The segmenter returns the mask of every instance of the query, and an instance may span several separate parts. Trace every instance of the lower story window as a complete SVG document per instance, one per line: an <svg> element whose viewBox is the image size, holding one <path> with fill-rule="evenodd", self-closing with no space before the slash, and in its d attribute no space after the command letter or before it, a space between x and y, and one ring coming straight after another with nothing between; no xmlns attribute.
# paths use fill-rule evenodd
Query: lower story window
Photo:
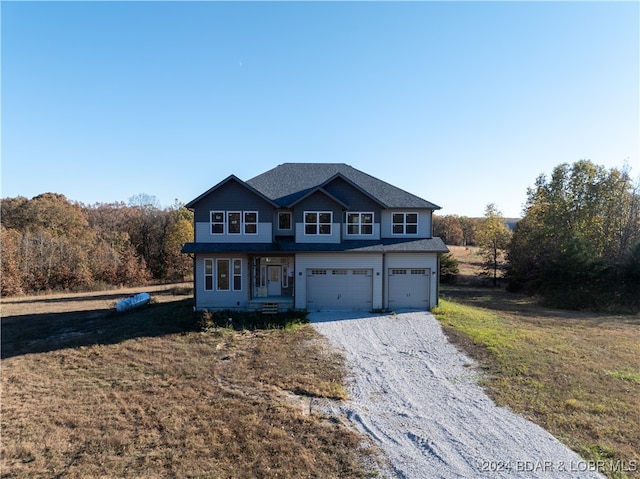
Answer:
<svg viewBox="0 0 640 479"><path fill-rule="evenodd" d="M219 291L227 291L230 289L229 274L229 259L217 259L217 285L216 289Z"/></svg>
<svg viewBox="0 0 640 479"><path fill-rule="evenodd" d="M211 259L205 259L205 272L204 276L205 280L205 290L209 291L213 290L213 260Z"/></svg>
<svg viewBox="0 0 640 479"><path fill-rule="evenodd" d="M205 281L204 288L207 292L214 290L214 277L215 279L215 290L220 291L242 291L242 259L215 259L215 272L214 269L214 259L204 259L204 277Z"/></svg>
<svg viewBox="0 0 640 479"><path fill-rule="evenodd" d="M233 291L240 291L242 288L242 259L233 259Z"/></svg>

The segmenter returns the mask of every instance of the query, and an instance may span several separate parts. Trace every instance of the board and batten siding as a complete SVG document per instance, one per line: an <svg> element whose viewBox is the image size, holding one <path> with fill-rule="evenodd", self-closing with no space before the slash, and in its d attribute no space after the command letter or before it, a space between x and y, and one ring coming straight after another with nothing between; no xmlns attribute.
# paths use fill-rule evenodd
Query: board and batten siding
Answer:
<svg viewBox="0 0 640 479"><path fill-rule="evenodd" d="M259 215L258 221L270 221L273 215L274 207L262 198L249 190L235 181L229 181L197 202L194 208L194 219L196 223L201 222L210 222L210 211L257 211Z"/></svg>
<svg viewBox="0 0 640 479"><path fill-rule="evenodd" d="M250 268L248 256L240 253L228 253L230 254L212 255L206 255L200 254L196 255L194 274L194 282L196 290L196 302L195 306L197 310L202 310L209 309L213 310L226 309L247 309L249 304L250 292L250 279L249 268ZM216 259L242 259L242 291L215 291L215 285L217 270ZM214 290L211 291L205 290L205 259L213 259L214 263ZM230 280L232 285L233 278L231 276Z"/></svg>
<svg viewBox="0 0 640 479"><path fill-rule="evenodd" d="M409 238L432 238L432 214L431 210L411 210L395 209L393 210L383 210L381 214L381 238L400 238L404 237ZM402 235L392 234L392 217L393 213L418 213L418 233L414 235Z"/></svg>
<svg viewBox="0 0 640 479"><path fill-rule="evenodd" d="M388 300L389 296L389 292L388 288L389 282L388 278L390 269L408 268L409 269L428 269L430 272L429 310L437 305L438 295L438 257L437 253L387 253L385 259L385 271L384 273L385 279L384 308L389 308Z"/></svg>
<svg viewBox="0 0 640 479"><path fill-rule="evenodd" d="M372 309L378 309L382 308L382 254L348 254L316 253L303 254L297 253L295 261L296 266L295 287L295 308L304 310L307 306L307 269L373 269L373 288Z"/></svg>

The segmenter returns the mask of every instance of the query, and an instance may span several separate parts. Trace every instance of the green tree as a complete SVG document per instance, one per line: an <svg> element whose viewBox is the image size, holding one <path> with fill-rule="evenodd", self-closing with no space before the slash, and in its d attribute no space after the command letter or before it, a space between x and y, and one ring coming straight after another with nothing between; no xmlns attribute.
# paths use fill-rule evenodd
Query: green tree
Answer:
<svg viewBox="0 0 640 479"><path fill-rule="evenodd" d="M443 283L456 283L456 278L459 272L459 268L458 261L449 253L443 254L440 258L440 281Z"/></svg>
<svg viewBox="0 0 640 479"><path fill-rule="evenodd" d="M511 236L510 231L505 224L505 220L500 211L496 208L494 204L488 204L485 210L485 215L480 224L477 234L477 238L484 260L484 273L492 278L494 286L497 286L498 272L504 264L504 253L509 243Z"/></svg>
<svg viewBox="0 0 640 479"><path fill-rule="evenodd" d="M463 236L461 245L466 246L471 246L477 244L477 240L476 236L479 226L481 219L477 218L463 217L459 217L459 222L461 227Z"/></svg>
<svg viewBox="0 0 640 479"><path fill-rule="evenodd" d="M166 240L164 244L165 251L164 255L167 266L167 274L169 278L184 280L187 274L192 268L192 261L190 257L181 253L183 243L194 241L193 218L193 212L187 209L181 204L176 201L174 205L169 211L169 222Z"/></svg>
<svg viewBox="0 0 640 479"><path fill-rule="evenodd" d="M516 226L508 253L509 289L521 289L541 295L556 306L602 308L621 303L628 264L631 260L632 250L640 241L640 221L638 187L634 183L627 168L609 170L582 159L572 165L562 164L556 167L548 179L544 174L538 177L533 188L528 189L524 217Z"/></svg>

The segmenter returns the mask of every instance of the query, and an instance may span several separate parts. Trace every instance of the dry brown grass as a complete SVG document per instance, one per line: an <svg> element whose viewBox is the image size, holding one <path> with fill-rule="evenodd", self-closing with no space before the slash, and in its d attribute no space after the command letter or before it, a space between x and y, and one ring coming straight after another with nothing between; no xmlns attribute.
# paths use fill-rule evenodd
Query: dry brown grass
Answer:
<svg viewBox="0 0 640 479"><path fill-rule="evenodd" d="M459 246L447 245L453 257L458 261L459 271L456 280L457 284L474 284L486 281L481 276L483 260L478 247L474 246Z"/></svg>
<svg viewBox="0 0 640 479"><path fill-rule="evenodd" d="M318 334L308 325L286 330L239 332L221 329L205 333L187 330L192 323L191 300L181 300L152 305L144 310L118 315L110 313L63 313L53 316L16 316L3 318L2 346L9 348L2 361L2 477L114 477L301 478L364 477L368 474L362 460L374 458L363 439L334 419L290 401L291 393L342 398L344 374L341 358L325 349Z"/></svg>
<svg viewBox="0 0 640 479"><path fill-rule="evenodd" d="M457 286L443 288L443 296L448 299L437 312L450 338L479 360L487 372L486 388L498 404L507 406L542 426L594 464L610 477L640 478L640 340L640 316L612 316L600 314L554 310L541 307L528 297L511 294L499 289Z"/></svg>

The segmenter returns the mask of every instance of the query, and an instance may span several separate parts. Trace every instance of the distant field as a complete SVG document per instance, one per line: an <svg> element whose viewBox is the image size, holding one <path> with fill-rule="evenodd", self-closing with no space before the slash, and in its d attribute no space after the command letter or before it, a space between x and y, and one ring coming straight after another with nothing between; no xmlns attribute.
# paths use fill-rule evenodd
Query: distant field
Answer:
<svg viewBox="0 0 640 479"><path fill-rule="evenodd" d="M480 248L475 246L463 247L465 246L459 246L447 245L453 257L458 261L459 273L457 280L457 284L463 284L476 283L480 281L480 274L482 270L482 265L483 261L480 252Z"/></svg>
<svg viewBox="0 0 640 479"><path fill-rule="evenodd" d="M542 426L589 461L575 467L594 465L611 478L640 478L640 341L640 316L617 316L547 309L539 306L530 298L489 287L443 286L441 305L434 311L451 340L478 360L485 372L484 386L498 404L507 406Z"/></svg>
<svg viewBox="0 0 640 479"><path fill-rule="evenodd" d="M116 300L136 291L115 291L97 294L12 299L2 303L2 437L0 466L3 478L80 477L334 478L365 477L376 456L366 446L366 440L318 410L316 401L345 397L343 358L330 352L323 339L309 324L288 329L238 332L226 329L198 332L189 291L181 286L160 288L152 293L154 303L143 309L122 314L112 311Z"/></svg>

